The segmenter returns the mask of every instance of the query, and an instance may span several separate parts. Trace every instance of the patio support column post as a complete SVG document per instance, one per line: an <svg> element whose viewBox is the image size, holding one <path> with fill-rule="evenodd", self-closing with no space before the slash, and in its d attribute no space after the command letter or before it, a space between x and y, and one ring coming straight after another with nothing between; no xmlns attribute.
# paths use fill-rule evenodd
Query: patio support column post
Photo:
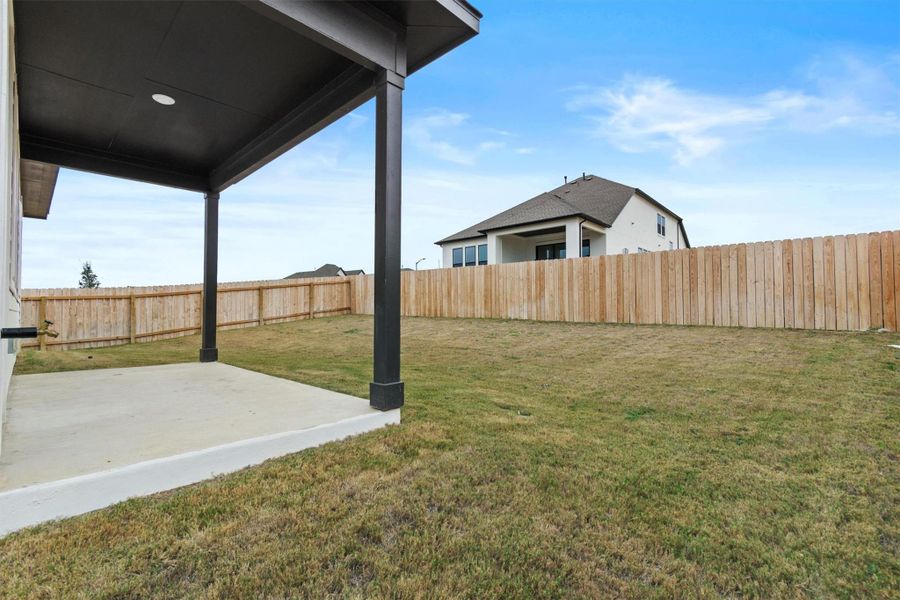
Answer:
<svg viewBox="0 0 900 600"><path fill-rule="evenodd" d="M489 232L487 235L488 251L488 264L493 265L498 264L502 264L503 260L502 253L502 237L493 232ZM442 265L446 267L450 265Z"/></svg>
<svg viewBox="0 0 900 600"><path fill-rule="evenodd" d="M218 214L219 192L207 192L205 196L204 243L204 269L201 322L201 347L199 357L200 362L216 362L218 357L216 342L217 296L217 266L218 244Z"/></svg>
<svg viewBox="0 0 900 600"><path fill-rule="evenodd" d="M566 258L576 258L581 256L581 225L579 217L568 221L565 226L566 244Z"/></svg>
<svg viewBox="0 0 900 600"><path fill-rule="evenodd" d="M374 380L370 384L370 406L380 410L389 410L401 407L404 401L404 385L400 378L400 313L401 183L402 94L405 78L391 71L384 70L379 73L376 85L375 237L374 294Z"/></svg>

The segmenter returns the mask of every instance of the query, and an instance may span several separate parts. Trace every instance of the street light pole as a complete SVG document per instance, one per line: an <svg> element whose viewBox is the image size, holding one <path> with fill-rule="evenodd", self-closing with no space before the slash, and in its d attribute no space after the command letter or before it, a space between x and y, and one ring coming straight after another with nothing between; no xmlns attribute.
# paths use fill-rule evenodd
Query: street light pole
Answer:
<svg viewBox="0 0 900 600"><path fill-rule="evenodd" d="M415 262L415 269L417 272L418 268L418 264L421 262L426 260L426 258L421 258Z"/></svg>

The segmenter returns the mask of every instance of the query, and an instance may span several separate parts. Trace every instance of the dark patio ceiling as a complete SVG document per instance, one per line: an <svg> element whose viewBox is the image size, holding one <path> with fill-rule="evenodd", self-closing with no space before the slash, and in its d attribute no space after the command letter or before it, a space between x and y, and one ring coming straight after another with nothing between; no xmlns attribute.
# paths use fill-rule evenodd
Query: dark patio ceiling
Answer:
<svg viewBox="0 0 900 600"><path fill-rule="evenodd" d="M385 68L406 76L476 34L480 13L461 0L369 2L299 2L288 0L266 0L259 2L76 1L14 2L22 158L197 191L218 191L239 180L374 96L375 71ZM175 99L175 105L165 106L153 101L152 94L164 94Z"/></svg>

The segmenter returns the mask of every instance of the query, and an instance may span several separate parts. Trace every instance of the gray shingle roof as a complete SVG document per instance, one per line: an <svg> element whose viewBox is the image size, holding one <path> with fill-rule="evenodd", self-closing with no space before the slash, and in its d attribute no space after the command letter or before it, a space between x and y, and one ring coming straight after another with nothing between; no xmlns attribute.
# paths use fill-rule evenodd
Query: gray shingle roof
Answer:
<svg viewBox="0 0 900 600"><path fill-rule="evenodd" d="M363 269L351 270L345 270L335 264L327 263L317 269L312 271L297 272L284 278L287 279L296 279L320 277L334 277L339 275L342 270L344 274L349 276L351 275L364 274Z"/></svg>
<svg viewBox="0 0 900 600"><path fill-rule="evenodd" d="M670 211L638 189L592 175L585 175L548 192L543 193L522 203L441 240L437 244L483 236L486 231L567 217L579 216L595 222L601 226L610 227L633 195L638 193L654 204L671 213Z"/></svg>

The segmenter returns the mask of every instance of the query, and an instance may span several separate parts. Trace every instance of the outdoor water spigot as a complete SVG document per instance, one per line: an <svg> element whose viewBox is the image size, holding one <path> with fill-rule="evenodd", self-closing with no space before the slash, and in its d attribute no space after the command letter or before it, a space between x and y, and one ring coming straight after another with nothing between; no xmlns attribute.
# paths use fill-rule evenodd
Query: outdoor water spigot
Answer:
<svg viewBox="0 0 900 600"><path fill-rule="evenodd" d="M37 335L45 335L49 337L56 338L59 336L59 333L49 328L53 325L53 322L45 319L43 326L39 330Z"/></svg>

